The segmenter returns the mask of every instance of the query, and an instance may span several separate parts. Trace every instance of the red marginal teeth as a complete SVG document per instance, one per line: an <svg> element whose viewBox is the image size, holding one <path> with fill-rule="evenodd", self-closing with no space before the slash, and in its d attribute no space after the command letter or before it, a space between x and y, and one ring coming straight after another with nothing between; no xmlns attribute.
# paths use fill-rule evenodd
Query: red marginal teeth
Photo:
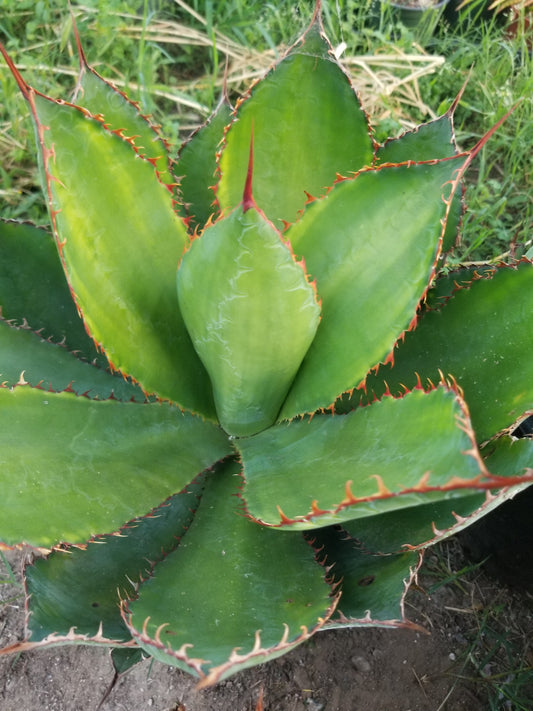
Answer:
<svg viewBox="0 0 533 711"><path fill-rule="evenodd" d="M294 523L294 519L291 519L286 516L279 505L276 506L276 507L280 516L280 521L281 525L289 525L293 523Z"/></svg>
<svg viewBox="0 0 533 711"><path fill-rule="evenodd" d="M381 476L376 474L371 476L371 478L375 479L378 485L378 496L383 497L392 496L392 493L385 484Z"/></svg>
<svg viewBox="0 0 533 711"><path fill-rule="evenodd" d="M317 500L313 500L311 506L312 514L315 515L322 515L328 513L328 511L320 509L318 506L318 504Z"/></svg>
<svg viewBox="0 0 533 711"><path fill-rule="evenodd" d="M423 492L427 490L428 488L428 484L430 476L430 472L426 472L421 478L417 484L412 489L412 491L418 491Z"/></svg>

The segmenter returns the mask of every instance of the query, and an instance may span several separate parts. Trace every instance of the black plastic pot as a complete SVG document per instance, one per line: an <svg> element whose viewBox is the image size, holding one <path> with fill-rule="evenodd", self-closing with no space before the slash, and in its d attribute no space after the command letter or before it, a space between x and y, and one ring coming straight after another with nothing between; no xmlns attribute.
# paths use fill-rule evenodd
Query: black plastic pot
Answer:
<svg viewBox="0 0 533 711"><path fill-rule="evenodd" d="M530 487L513 499L506 502L458 535L458 539L468 559L476 563L483 563L483 568L488 574L513 588L533 593L533 567L531 561L533 546L533 487Z"/></svg>
<svg viewBox="0 0 533 711"><path fill-rule="evenodd" d="M418 6L409 5L403 4L394 0L375 0L373 10L374 22L374 26L379 25L382 17L396 24L400 23L411 31L415 39L419 44L423 45L427 44L433 35L446 6L450 0L441 0L435 4Z"/></svg>
<svg viewBox="0 0 533 711"><path fill-rule="evenodd" d="M533 547L533 484L459 534L458 538L468 558L474 562L483 564L488 573L510 586L533 593L533 566L531 562ZM513 437L533 439L533 415L529 415L513 432Z"/></svg>

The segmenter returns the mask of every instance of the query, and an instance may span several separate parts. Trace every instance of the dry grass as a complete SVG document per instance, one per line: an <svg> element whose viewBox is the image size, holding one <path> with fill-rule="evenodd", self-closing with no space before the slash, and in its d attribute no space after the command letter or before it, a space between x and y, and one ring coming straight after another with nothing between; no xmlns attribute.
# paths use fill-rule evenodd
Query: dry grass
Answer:
<svg viewBox="0 0 533 711"><path fill-rule="evenodd" d="M345 46L341 45L335 49L335 54L348 71L372 124L393 116L404 128L413 128L417 123L413 118L414 113L432 118L437 117L422 98L419 83L422 77L435 73L444 62L444 57L426 54L422 48L414 45L411 52L405 53L402 49L389 46L383 51L371 55L353 56L344 56ZM174 0L178 5L188 12L206 29L200 30L175 21L154 19L145 27L141 16L122 15L129 22L123 33L138 41L142 39L162 45L170 45L212 48L214 43L217 51L225 60L221 65L227 64L225 75L220 75L215 84L221 88L225 80L229 89L237 93L242 92L250 83L263 75L283 51L267 50L262 52L244 46L214 28L212 37L207 33L206 20L181 0ZM183 97L193 89L203 89L212 84L212 76L206 74L177 84L178 93L153 89L153 95L171 100L177 104L199 112L199 121L208 109L192 98ZM78 12L91 12L89 8L79 7Z"/></svg>

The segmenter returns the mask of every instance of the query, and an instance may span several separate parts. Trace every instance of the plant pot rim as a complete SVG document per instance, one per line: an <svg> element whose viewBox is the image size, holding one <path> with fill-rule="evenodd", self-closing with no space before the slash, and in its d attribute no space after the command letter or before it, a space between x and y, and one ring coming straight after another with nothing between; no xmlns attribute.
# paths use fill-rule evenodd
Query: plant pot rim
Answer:
<svg viewBox="0 0 533 711"><path fill-rule="evenodd" d="M419 5L415 6L398 2L398 0L384 0L388 4L396 8L407 11L419 12L423 11L439 9L448 4L449 0L444 0L424 6Z"/></svg>

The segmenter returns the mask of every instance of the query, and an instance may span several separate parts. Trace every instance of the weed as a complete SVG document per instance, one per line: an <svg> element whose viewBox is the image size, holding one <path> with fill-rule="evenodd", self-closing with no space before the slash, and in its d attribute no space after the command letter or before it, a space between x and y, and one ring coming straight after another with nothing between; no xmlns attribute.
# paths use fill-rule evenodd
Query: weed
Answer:
<svg viewBox="0 0 533 711"><path fill-rule="evenodd" d="M452 666L446 672L450 678L449 693L441 707L442 711L458 687L465 684L471 687L477 696L484 698L489 711L530 711L533 701L533 650L531 646L531 628L533 608L526 593L514 592L484 574L483 563L471 564L465 560L461 547L453 538L434 547L420 572L421 584L425 595L445 594L442 610L443 617L455 617L453 624L448 618L442 627L460 629L460 640ZM456 594L450 600L449 591L454 589Z"/></svg>
<svg viewBox="0 0 533 711"><path fill-rule="evenodd" d="M8 597L4 597L4 588L1 589L0 596L0 606L10 605L20 600L23 596L23 586L17 578L10 563L7 559L4 553L0 550L0 559L1 563L0 570L0 586L5 586L9 589L7 593Z"/></svg>

